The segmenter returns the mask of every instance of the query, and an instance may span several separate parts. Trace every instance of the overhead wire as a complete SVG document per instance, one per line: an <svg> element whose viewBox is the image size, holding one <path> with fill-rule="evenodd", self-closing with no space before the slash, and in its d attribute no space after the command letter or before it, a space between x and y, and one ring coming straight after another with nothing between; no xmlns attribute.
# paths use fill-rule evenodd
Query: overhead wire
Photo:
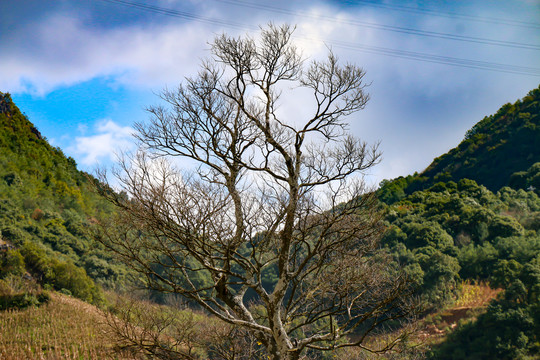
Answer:
<svg viewBox="0 0 540 360"><path fill-rule="evenodd" d="M311 41L316 41L342 48L358 51L412 60L469 68L524 75L540 76L540 69L536 68L497 63L444 56L380 47L348 42L336 40L327 40L303 37L297 35L294 37ZM134 1L120 0L99 0L101 1L120 5L141 10L203 23L244 30L253 30L259 28L251 25L206 17L183 11L165 8Z"/></svg>
<svg viewBox="0 0 540 360"><path fill-rule="evenodd" d="M238 23L216 19L209 18L191 13L168 8L165 8L134 1L116 0L99 0L101 1L110 3L123 5L129 7L145 11L156 13L163 15L197 21L203 23L214 25L218 25L244 30L248 28L251 30L258 29L256 27Z"/></svg>
<svg viewBox="0 0 540 360"><path fill-rule="evenodd" d="M536 29L540 29L540 23L500 18L482 16L451 12L444 12L428 9L410 7L410 6L399 5L384 3L379 3L367 0L344 0L343 2L347 4L356 5L360 4L368 6L383 8L396 11L431 15L435 16L451 18L459 18L459 19L477 22L492 23L499 25L503 25Z"/></svg>
<svg viewBox="0 0 540 360"><path fill-rule="evenodd" d="M522 43L510 41L504 41L485 38L460 35L422 30L411 28L394 26L356 20L339 19L340 23L363 27L408 34L420 36L429 37L459 41L492 45L527 49L534 50L540 50L540 45ZM273 6L266 5L239 0L215 0L217 2L263 10L294 16L299 16L319 20L323 20L335 22L337 18L324 15L313 15L304 11L294 11Z"/></svg>
<svg viewBox="0 0 540 360"><path fill-rule="evenodd" d="M337 40L333 40L333 46L353 50L359 50L365 52L386 55L394 57L448 65L462 67L501 72L526 75L540 76L540 69L531 67L520 66L481 61L445 56L435 55L416 52L392 49L388 48L364 45L341 41ZM317 39L309 39L312 41L317 41Z"/></svg>

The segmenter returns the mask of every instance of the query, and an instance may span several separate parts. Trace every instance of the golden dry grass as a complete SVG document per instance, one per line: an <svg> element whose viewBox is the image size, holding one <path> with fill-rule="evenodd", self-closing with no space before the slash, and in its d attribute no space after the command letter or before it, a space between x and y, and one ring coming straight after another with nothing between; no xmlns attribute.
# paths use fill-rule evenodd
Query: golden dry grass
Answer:
<svg viewBox="0 0 540 360"><path fill-rule="evenodd" d="M115 346L123 342L111 332L110 321L112 315L108 315L109 319L97 308L77 299L53 292L51 302L40 307L33 307L23 310L12 310L0 312L0 359L5 360L34 359L38 360L47 359L114 359L131 360L136 359L135 355L126 353L122 354L115 351ZM431 343L441 341L445 334L444 327L453 328L459 319L467 319L471 317L469 310L481 309L501 291L497 289L491 289L488 285L464 282L461 287L461 294L452 307L431 316L432 320L428 326L417 334L419 342ZM367 354L347 349L335 353L341 359L364 359ZM200 320L199 315L197 323L207 330L210 324L206 318Z"/></svg>
<svg viewBox="0 0 540 360"><path fill-rule="evenodd" d="M485 306L499 294L503 289L494 289L490 287L485 283L480 283L476 284L472 282L467 280L462 283L461 287L461 291L459 297L453 307L460 308L460 307L473 308L481 307Z"/></svg>
<svg viewBox="0 0 540 360"><path fill-rule="evenodd" d="M0 359L4 360L37 359L71 359L134 359L128 355L121 355L114 352L115 340L108 331L108 328L100 311L93 306L76 299L60 294L52 294L51 302L40 307L31 307L24 310L12 310L0 312Z"/></svg>
<svg viewBox="0 0 540 360"><path fill-rule="evenodd" d="M495 299L502 289L496 289L492 288L487 284L482 282L476 283L466 280L461 285L458 297L454 303L447 308L430 315L423 319L424 329L418 333L418 337L429 343L437 343L443 341L446 335L454 329L460 321L473 321L479 314L483 313L491 300Z"/></svg>

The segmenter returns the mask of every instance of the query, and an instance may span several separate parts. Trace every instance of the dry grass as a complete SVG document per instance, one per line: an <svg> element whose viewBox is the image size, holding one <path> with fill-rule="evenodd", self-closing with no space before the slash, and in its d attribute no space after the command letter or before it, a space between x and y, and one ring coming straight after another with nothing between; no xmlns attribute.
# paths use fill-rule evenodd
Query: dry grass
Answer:
<svg viewBox="0 0 540 360"><path fill-rule="evenodd" d="M500 293L503 289L494 289L489 287L486 283L482 283L474 284L467 280L462 283L461 287L461 291L460 295L455 304L454 307L458 308L462 307L467 308L476 308L485 306Z"/></svg>
<svg viewBox="0 0 540 360"><path fill-rule="evenodd" d="M121 320L111 315L106 316L97 308L82 301L63 295L53 293L51 302L40 307L33 307L23 310L13 310L0 312L0 359L5 360L32 359L114 359L133 360L138 358L131 353L117 353L117 346L122 344L124 339L113 334L111 326L111 319L115 319L115 325L124 323L125 319ZM487 284L464 282L461 287L461 294L453 306L441 312L429 316L430 320L424 322L425 328L412 338L413 342L432 343L440 341L449 330L453 329L458 321L471 319L494 298L502 290L490 288ZM212 327L212 322L204 316L193 314L196 325L192 324L194 333L192 346L199 348L209 341L218 344L211 339L202 339L209 336L208 332L222 337L226 336ZM351 349L346 349L335 353L338 358L347 359L368 359L368 354ZM418 354L410 353L405 358L415 359ZM191 322L182 320L184 327ZM181 348L190 345L188 340ZM134 324L132 330L139 327ZM394 358L390 355L382 358ZM404 354L396 354L398 358Z"/></svg>
<svg viewBox="0 0 540 360"><path fill-rule="evenodd" d="M179 310L174 307L158 305L139 300L130 300L128 305L119 303L122 298L114 294L109 294L110 299L115 302L115 315L101 310L78 299L56 293L51 293L51 301L39 307L30 307L23 310L0 311L0 360L15 360L104 359L133 360L145 359L143 347L155 344L177 353L179 358L193 358L208 359L206 347L212 345L213 353L244 353L253 347L251 343L246 343L245 336L228 325L200 313L187 310Z"/></svg>
<svg viewBox="0 0 540 360"><path fill-rule="evenodd" d="M37 359L135 359L131 356L114 353L115 340L109 333L100 311L93 306L76 299L61 294L52 294L51 302L40 307L33 307L23 310L13 310L0 312L0 360Z"/></svg>
<svg viewBox="0 0 540 360"><path fill-rule="evenodd" d="M484 312L489 302L494 299L503 289L493 289L487 284L482 282L478 283L473 283L467 280L462 283L460 294L453 305L434 314L430 314L423 320L424 328L417 336L428 343L436 343L441 342L448 333L455 329L460 321L472 321L480 314Z"/></svg>

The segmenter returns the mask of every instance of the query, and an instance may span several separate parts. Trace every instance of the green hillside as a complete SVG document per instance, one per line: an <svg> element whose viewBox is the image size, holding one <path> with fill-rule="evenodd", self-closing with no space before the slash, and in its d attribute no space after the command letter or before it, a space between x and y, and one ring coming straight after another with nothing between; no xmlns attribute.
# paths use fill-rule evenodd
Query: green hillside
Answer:
<svg viewBox="0 0 540 360"><path fill-rule="evenodd" d="M92 191L89 175L77 170L75 161L71 157L66 157L60 149L52 147L28 119L13 102L9 94L0 93L0 221L1 241L5 248L0 254L2 269L0 278L5 278L14 273L26 271L40 283L59 290L64 289L83 299L96 302L102 295L91 279L108 287L119 287L127 281L125 268L115 264L110 255L89 234L90 225L97 218L107 216L112 210L109 204ZM8 267L6 263L14 263L19 265Z"/></svg>
<svg viewBox="0 0 540 360"><path fill-rule="evenodd" d="M427 311L433 314L455 307L459 296L463 297L464 284L485 284L493 289L504 290L485 308L476 310L476 315L471 319L451 324L442 324L446 338L428 353L429 359L540 359L540 353L540 220L540 119L539 112L540 89L534 89L522 100L504 106L494 115L485 118L468 131L464 141L448 153L439 157L422 173L382 182L378 193L386 214L385 220L387 228L382 242L397 262L404 266L411 280L416 284L419 297L424 300Z"/></svg>
<svg viewBox="0 0 540 360"><path fill-rule="evenodd" d="M453 323L456 329L449 338L435 349L431 357L435 359L537 359L540 355L540 320L539 316L540 306L540 199L533 191L517 190L505 187L495 193L471 180L463 179L458 182L439 183L429 189L418 191L391 205L385 205L387 230L381 242L394 257L395 261L405 267L410 279L416 284L418 296L422 299L428 312L434 313L451 307L462 294L464 283L482 283L504 290L496 300L492 302L476 322ZM468 357L464 354L475 354Z"/></svg>
<svg viewBox="0 0 540 360"><path fill-rule="evenodd" d="M506 105L495 115L487 117L470 130L462 143L450 152L436 159L426 172L383 182L379 191L386 230L380 244L395 261L395 269L404 268L424 307L425 323L438 328L445 335L426 352L430 359L540 359L540 199L538 195L540 173L538 104L540 89L534 89L527 97L513 105ZM47 307L56 306L45 289L57 290L98 304L104 300L101 286L121 290L129 285L129 271L115 260L91 235L92 224L100 219L107 219L113 211L111 205L92 190L91 176L77 170L75 161L50 145L7 94L0 93L0 309L32 307L49 301ZM446 311L450 313L467 297L466 289L486 288L499 295L486 307L484 302L468 316L449 324L435 319ZM339 354L341 359L357 358L355 354Z"/></svg>
<svg viewBox="0 0 540 360"><path fill-rule="evenodd" d="M458 146L447 153L436 158L422 173L381 182L380 198L387 203L392 203L417 190L426 189L438 182L452 181L456 182L464 178L473 180L492 191L497 191L504 186L509 185L515 188L527 188L532 185L539 191L540 183L539 167L531 169L534 164L540 161L540 87L531 91L521 100L502 106L496 114L484 118L466 133L465 138Z"/></svg>

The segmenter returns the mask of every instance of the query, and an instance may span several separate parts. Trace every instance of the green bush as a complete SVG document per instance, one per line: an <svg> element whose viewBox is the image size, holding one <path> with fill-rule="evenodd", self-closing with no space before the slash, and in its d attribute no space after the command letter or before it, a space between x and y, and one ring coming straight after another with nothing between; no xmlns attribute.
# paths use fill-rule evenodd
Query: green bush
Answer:
<svg viewBox="0 0 540 360"><path fill-rule="evenodd" d="M25 266L24 259L19 250L9 250L5 252L0 252L0 279L5 278L10 275L16 276L20 276L24 274L25 270Z"/></svg>
<svg viewBox="0 0 540 360"><path fill-rule="evenodd" d="M104 294L100 287L95 284L92 279L88 277L84 269L78 267L70 261L63 261L49 257L44 248L32 243L26 242L20 251L23 255L29 271L38 279L42 286L48 285L57 290L66 289L74 296L88 302L98 305L104 303Z"/></svg>
<svg viewBox="0 0 540 360"><path fill-rule="evenodd" d="M14 294L6 294L0 295L0 310L17 309L23 309L32 306L39 306L43 304L47 303L51 300L49 293L45 291L41 291L37 293L30 292L26 293Z"/></svg>

